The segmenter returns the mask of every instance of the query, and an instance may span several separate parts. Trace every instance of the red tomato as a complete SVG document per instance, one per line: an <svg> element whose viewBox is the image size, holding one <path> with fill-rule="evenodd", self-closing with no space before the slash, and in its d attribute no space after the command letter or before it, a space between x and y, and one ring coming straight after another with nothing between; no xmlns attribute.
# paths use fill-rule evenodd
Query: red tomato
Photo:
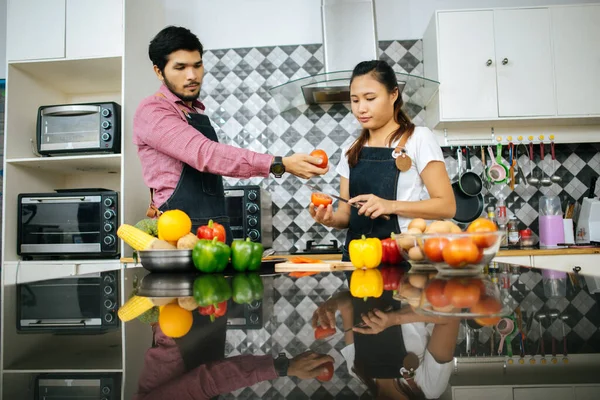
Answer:
<svg viewBox="0 0 600 400"><path fill-rule="evenodd" d="M325 194L321 193L312 193L311 198L311 203L316 207L322 205L326 207L327 205L332 204L333 200L331 197Z"/></svg>
<svg viewBox="0 0 600 400"><path fill-rule="evenodd" d="M489 314L498 313L502 309L502 305L496 298L492 297L483 297L478 303L471 307L470 312L478 314ZM485 317L483 318L476 318L475 321L479 324L483 326L491 326L496 324L500 321L501 317Z"/></svg>
<svg viewBox="0 0 600 400"><path fill-rule="evenodd" d="M315 339L317 340L329 337L336 333L336 329L334 328L326 328L319 326L315 328L314 335Z"/></svg>
<svg viewBox="0 0 600 400"><path fill-rule="evenodd" d="M461 308L469 308L474 306L479 301L481 293L480 284L475 280L468 278L453 278L447 282L444 291L444 295L454 307Z"/></svg>
<svg viewBox="0 0 600 400"><path fill-rule="evenodd" d="M332 379L334 371L334 367L332 362L328 362L318 367L319 368L325 368L327 372L323 372L315 378L318 380L324 382L330 381Z"/></svg>
<svg viewBox="0 0 600 400"><path fill-rule="evenodd" d="M466 232L473 233L479 233L496 232L498 228L494 222L486 218L478 218L469 225ZM498 237L494 235L485 235L475 235L472 237L474 242L478 247L483 249L488 248L494 244Z"/></svg>
<svg viewBox="0 0 600 400"><path fill-rule="evenodd" d="M429 302L433 307L440 308L448 306L450 302L444 293L445 291L446 281L441 279L435 279L430 282L425 290L426 297Z"/></svg>
<svg viewBox="0 0 600 400"><path fill-rule="evenodd" d="M328 164L328 157L325 151L324 150L316 149L317 150L313 150L310 154L311 156L321 158L321 163L316 165L317 167L322 168L326 168Z"/></svg>
<svg viewBox="0 0 600 400"><path fill-rule="evenodd" d="M425 240L424 247L424 252L428 259L432 262L443 262L443 257L442 253L444 248L449 242L448 238L442 237L436 237L434 238L430 238Z"/></svg>
<svg viewBox="0 0 600 400"><path fill-rule="evenodd" d="M480 251L471 238L463 237L451 241L445 245L442 252L443 260L453 268L462 268L469 264L476 264L482 255Z"/></svg>

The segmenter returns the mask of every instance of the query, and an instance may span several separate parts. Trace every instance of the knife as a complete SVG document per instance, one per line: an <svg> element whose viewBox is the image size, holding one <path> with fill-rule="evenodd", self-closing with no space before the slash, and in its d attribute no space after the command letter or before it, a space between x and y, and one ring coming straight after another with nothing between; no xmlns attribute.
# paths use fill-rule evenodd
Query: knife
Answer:
<svg viewBox="0 0 600 400"><path fill-rule="evenodd" d="M359 209L361 208L363 203L349 203L349 200L334 194L326 193L325 193L317 187L309 184L308 183L304 183L304 185L310 188L315 191L323 193L336 199L340 201L344 202L348 204L352 207ZM385 220L389 220L391 216L387 215L381 215L377 218L381 218Z"/></svg>

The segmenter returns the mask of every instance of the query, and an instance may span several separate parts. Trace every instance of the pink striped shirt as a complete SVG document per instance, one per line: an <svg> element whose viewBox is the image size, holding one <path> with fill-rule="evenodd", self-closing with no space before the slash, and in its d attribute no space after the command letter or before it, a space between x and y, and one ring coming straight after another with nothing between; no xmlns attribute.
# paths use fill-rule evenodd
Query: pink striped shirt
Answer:
<svg viewBox="0 0 600 400"><path fill-rule="evenodd" d="M172 194L178 182L185 163L198 170L224 176L237 178L268 177L273 156L262 154L209 140L188 124L185 114L180 108L182 106L192 112L202 112L205 106L197 100L193 104L193 108L188 107L163 84L159 90L165 97L153 95L142 100L135 113L133 124L133 142L138 148L138 154L142 167L143 178L147 186L154 190L154 205L160 207Z"/></svg>

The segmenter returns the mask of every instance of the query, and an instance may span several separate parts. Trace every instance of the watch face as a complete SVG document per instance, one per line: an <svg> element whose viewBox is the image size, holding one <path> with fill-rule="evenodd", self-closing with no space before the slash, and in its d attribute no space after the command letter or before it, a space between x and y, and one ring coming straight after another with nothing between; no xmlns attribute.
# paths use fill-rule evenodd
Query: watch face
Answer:
<svg viewBox="0 0 600 400"><path fill-rule="evenodd" d="M281 175L285 172L284 170L284 166L281 164L273 164L271 168L272 173L276 175Z"/></svg>

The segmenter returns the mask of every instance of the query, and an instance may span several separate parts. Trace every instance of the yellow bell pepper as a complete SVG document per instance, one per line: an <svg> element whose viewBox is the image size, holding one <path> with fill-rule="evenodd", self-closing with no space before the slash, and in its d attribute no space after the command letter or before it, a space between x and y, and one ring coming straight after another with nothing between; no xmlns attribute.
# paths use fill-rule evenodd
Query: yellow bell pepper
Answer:
<svg viewBox="0 0 600 400"><path fill-rule="evenodd" d="M382 246L381 241L377 238L367 238L363 235L361 239L352 240L349 244L349 254L351 262L357 268L375 268L380 265L382 257Z"/></svg>
<svg viewBox="0 0 600 400"><path fill-rule="evenodd" d="M382 295L384 284L383 277L379 269L361 269L353 271L351 276L350 285L350 291L353 297L362 298L366 301L368 297L373 297L378 298Z"/></svg>

